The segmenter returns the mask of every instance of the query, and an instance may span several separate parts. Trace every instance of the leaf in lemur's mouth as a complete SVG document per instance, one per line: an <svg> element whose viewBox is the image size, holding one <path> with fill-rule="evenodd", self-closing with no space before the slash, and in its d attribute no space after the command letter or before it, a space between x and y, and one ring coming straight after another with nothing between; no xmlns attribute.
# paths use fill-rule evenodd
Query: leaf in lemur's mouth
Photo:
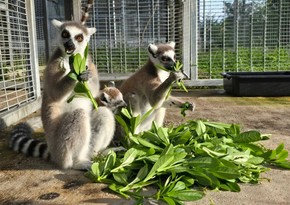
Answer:
<svg viewBox="0 0 290 205"><path fill-rule="evenodd" d="M88 85L86 81L80 80L81 79L80 76L83 72L85 72L87 68L86 64L88 53L88 44L84 52L84 57L80 56L82 55L78 53L69 57L69 62L71 69L70 73L68 75L70 78L78 82L75 87L74 90L75 94L74 94L66 101L69 103L76 97L88 97L91 101L96 111L98 109L98 105L89 89Z"/></svg>
<svg viewBox="0 0 290 205"><path fill-rule="evenodd" d="M170 70L160 65L156 65L157 67L158 68L167 72L181 72L187 79L188 77L184 72L182 69L183 65L180 61L177 60L174 66L170 68ZM182 79L180 79L176 81L176 83L178 87L186 92L188 92L187 88L186 88ZM166 94L166 99L168 98L170 94L172 89L172 84L169 90L167 96Z"/></svg>

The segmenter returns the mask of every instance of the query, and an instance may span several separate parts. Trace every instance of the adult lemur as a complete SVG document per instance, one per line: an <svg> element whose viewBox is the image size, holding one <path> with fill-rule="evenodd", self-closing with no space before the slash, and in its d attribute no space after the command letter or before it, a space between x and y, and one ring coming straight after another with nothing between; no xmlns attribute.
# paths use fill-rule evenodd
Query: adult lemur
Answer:
<svg viewBox="0 0 290 205"><path fill-rule="evenodd" d="M160 126L162 126L165 114L165 107L173 103L176 106L180 106L184 103L176 98L170 97L166 100L166 96L173 82L178 80L184 78L183 72L168 72L163 70L158 67L158 65L165 67L167 70L171 70L175 64L176 58L174 48L175 50L175 42L171 42L167 44L162 44L158 45L150 44L148 48L149 58L146 64L139 70L130 77L121 85L120 90L123 93L125 102L129 105L132 110L134 116L139 114L143 115L147 112L154 107L155 109L149 117L138 127L136 131L138 132L150 129L153 119ZM195 105L192 103L190 109L193 110Z"/></svg>
<svg viewBox="0 0 290 205"><path fill-rule="evenodd" d="M68 77L68 73L73 70L69 62L69 57L77 53L83 54L88 43L91 35L95 33L96 28L88 28L84 25L88 15L88 8L84 14L81 22L70 21L65 23L53 19L52 23L58 31L58 47L52 56L46 67L44 74L43 94L41 112L41 116L47 144L38 142L29 137L31 133L28 126L21 124L12 131L12 135L10 143L10 147L17 151L46 158L49 154L51 160L64 169L70 168L79 169L88 169L91 164L90 158L94 154L107 147L113 138L114 132L114 115L111 110L106 107L99 107L98 111L93 110L90 100L86 98L74 98L73 102L67 103L68 98L72 95L76 81ZM99 93L99 80L97 70L90 58L86 62L87 70L80 75L80 79L87 82L93 96L97 97ZM109 130L106 126L107 123L111 125ZM87 7L91 6L90 0Z"/></svg>

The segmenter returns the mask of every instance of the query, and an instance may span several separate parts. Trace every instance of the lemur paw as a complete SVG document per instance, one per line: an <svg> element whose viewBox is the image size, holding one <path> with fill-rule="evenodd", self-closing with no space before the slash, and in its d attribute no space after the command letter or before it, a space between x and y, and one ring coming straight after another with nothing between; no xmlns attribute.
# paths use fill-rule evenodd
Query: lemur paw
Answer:
<svg viewBox="0 0 290 205"><path fill-rule="evenodd" d="M188 110L192 111L192 113L195 109L195 104L193 103L187 102L188 104Z"/></svg>
<svg viewBox="0 0 290 205"><path fill-rule="evenodd" d="M79 76L79 80L82 81L88 81L92 76L92 72L90 70L86 70L82 72Z"/></svg>
<svg viewBox="0 0 290 205"><path fill-rule="evenodd" d="M171 72L169 76L170 79L174 81L182 80L183 79L187 77L181 72Z"/></svg>

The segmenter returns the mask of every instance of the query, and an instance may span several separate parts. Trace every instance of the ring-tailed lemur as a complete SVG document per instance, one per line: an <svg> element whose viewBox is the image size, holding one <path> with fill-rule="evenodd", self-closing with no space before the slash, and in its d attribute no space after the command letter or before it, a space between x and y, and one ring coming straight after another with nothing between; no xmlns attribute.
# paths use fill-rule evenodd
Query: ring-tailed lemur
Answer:
<svg viewBox="0 0 290 205"><path fill-rule="evenodd" d="M184 78L184 74L181 72L173 72L172 70L173 66L174 66L176 61L175 48L175 42L169 42L171 43L157 45L149 44L148 50L149 58L146 64L139 70L126 80L123 83L120 88L120 91L123 93L125 102L131 107L134 116L139 114L143 115L147 112L154 107L155 109L149 117L137 128L137 132L145 131L151 128L152 121L156 121L159 126L162 126L165 115L165 107L173 103L176 106L182 106L183 102L175 98L169 97L166 101L166 96L173 82L178 80ZM164 67L168 70L172 71L168 72L159 68L158 65ZM194 104L192 104L192 111L194 107Z"/></svg>
<svg viewBox="0 0 290 205"><path fill-rule="evenodd" d="M123 100L123 96L119 89L118 89L115 87L114 87L108 86L110 87L105 87L104 89L100 91L100 93L99 97L96 98L96 100L99 106L103 106L107 107L113 111L114 113L118 112L118 108L126 107L127 105L125 101Z"/></svg>
<svg viewBox="0 0 290 205"><path fill-rule="evenodd" d="M35 139L32 138L33 129L33 125L30 123L34 123L38 120L35 119L31 122L27 122L18 124L13 130L11 134L10 146L14 151L21 152L29 156L38 157L46 159L50 159L50 154L46 142L41 140ZM122 93L115 87L106 87L100 91L99 95L96 99L99 105L99 109L104 109L101 107L106 107L115 112L117 111L119 107L123 107L126 106ZM92 126L94 127L102 129L102 132L107 133L111 133L111 129L115 130L115 121L113 122L109 120L102 120L108 116L99 116L94 123L98 126ZM102 145L101 139L97 138L92 138L90 142L91 149L95 151L91 153L91 157L97 154L96 152L101 149L95 146L99 144ZM43 125L39 122L36 129L40 128ZM97 119L102 119L101 121Z"/></svg>
<svg viewBox="0 0 290 205"><path fill-rule="evenodd" d="M88 169L91 165L91 158L92 154L106 148L112 140L114 133L113 128L104 133L102 127L108 124L115 123L114 115L110 109L106 107L101 107L96 111L92 109L92 105L89 99L85 98L75 98L72 102L67 103L68 98L72 95L75 86L77 82L69 77L68 73L73 69L69 62L69 57L77 53L83 54L91 36L96 32L96 28L87 28L84 24L88 16L86 11L81 22L70 21L66 22L61 22L53 19L52 24L58 29L58 47L50 59L45 70L44 74L43 93L41 111L41 116L45 134L48 151L51 160L64 169L70 168L79 169ZM39 143L21 136L21 135L28 136L30 132L26 125L18 125L15 129L9 145L15 150L19 150L22 152L33 153L34 156L47 156L42 153L46 145L39 145ZM99 92L99 79L97 69L89 57L86 64L87 70L80 75L80 78L87 83L94 97L97 97Z"/></svg>

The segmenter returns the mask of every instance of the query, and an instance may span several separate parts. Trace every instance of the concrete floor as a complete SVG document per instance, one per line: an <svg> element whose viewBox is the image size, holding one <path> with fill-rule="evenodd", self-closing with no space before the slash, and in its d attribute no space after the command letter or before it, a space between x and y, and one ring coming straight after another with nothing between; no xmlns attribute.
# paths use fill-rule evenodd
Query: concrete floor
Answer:
<svg viewBox="0 0 290 205"><path fill-rule="evenodd" d="M8 149L7 142L9 135L9 128L0 134L0 204L56 204L54 205L73 204L134 204L134 202L123 199L106 189L106 185L93 183L83 176L83 172L71 170L60 170L52 164L41 159L29 158L21 154L15 153ZM194 90L188 93L183 93L177 92L175 94L185 100L194 102L196 105L196 110L192 113L188 113L187 117L183 119L180 114L180 110L176 108L171 108L167 110L166 123L172 123L177 124L189 119L205 119L227 123L233 123L240 124L244 130L254 129L258 130L262 133L268 133L272 134L271 139L262 143L267 147L273 149L277 147L280 143L284 142L286 150L290 150L290 97L283 97L271 98L257 97L253 98L233 97L226 95L223 90L217 89L213 90ZM290 170L283 170L274 168L262 175L261 183L257 185L241 184L241 192L237 193L211 190L206 190L206 195L203 199L196 202L186 202L187 205L195 204L206 205L204 204L227 205L240 205L244 204L251 205L271 205L275 204L280 205L290 205ZM40 130L36 135L42 135ZM36 117L39 113L32 115Z"/></svg>

